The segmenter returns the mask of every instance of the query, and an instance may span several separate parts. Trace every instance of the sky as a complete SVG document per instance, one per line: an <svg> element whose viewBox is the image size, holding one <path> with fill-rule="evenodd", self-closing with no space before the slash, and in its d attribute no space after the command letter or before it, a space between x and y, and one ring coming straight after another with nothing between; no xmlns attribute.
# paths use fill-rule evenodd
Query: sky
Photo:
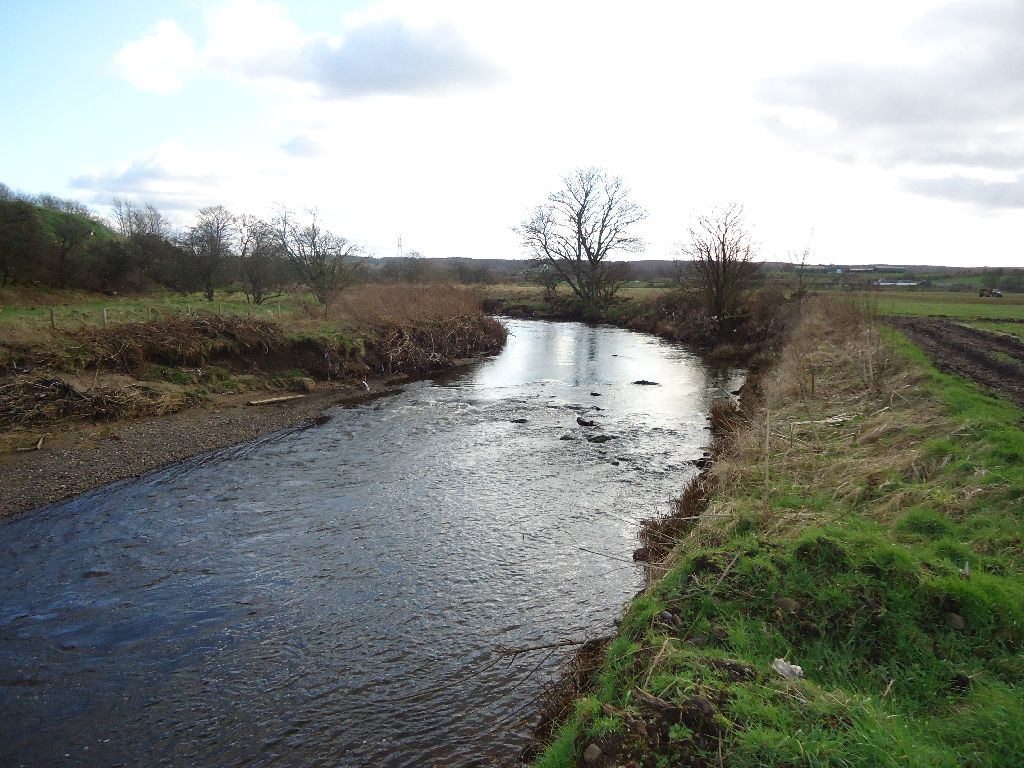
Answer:
<svg viewBox="0 0 1024 768"><path fill-rule="evenodd" d="M764 260L783 261L809 247L814 263L1024 266L1024 0L822 2L815 0L680 2L397 0L274 2L267 0L39 0L0 0L0 105L0 181L14 189L73 197L105 214L113 196L155 205L179 227L189 226L200 206L222 204L234 212L270 216L279 207L316 211L327 226L378 256L396 255L398 242L429 257L524 257L514 228L578 167L598 166L622 178L649 217L637 228L648 246L640 258L674 258L698 215L739 202Z"/></svg>

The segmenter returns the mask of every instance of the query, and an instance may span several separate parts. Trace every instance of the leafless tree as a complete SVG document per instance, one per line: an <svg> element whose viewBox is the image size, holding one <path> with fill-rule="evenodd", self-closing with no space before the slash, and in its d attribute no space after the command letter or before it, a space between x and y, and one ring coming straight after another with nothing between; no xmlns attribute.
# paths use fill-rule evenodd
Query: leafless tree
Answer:
<svg viewBox="0 0 1024 768"><path fill-rule="evenodd" d="M526 277L532 282L544 288L545 292L545 297L549 302L554 299L558 287L563 281L561 274L549 263L547 259L532 259L526 273Z"/></svg>
<svg viewBox="0 0 1024 768"><path fill-rule="evenodd" d="M808 245L798 252L793 251L788 254L790 263L792 264L795 270L797 279L796 284L796 288L793 295L801 305L808 289L807 271L809 262L813 254L812 248Z"/></svg>
<svg viewBox="0 0 1024 768"><path fill-rule="evenodd" d="M708 312L713 316L722 319L735 313L747 291L753 286L759 276L761 265L756 259L756 246L743 219L743 206L734 203L698 217L697 225L689 230L690 242L681 246L681 253L689 261L682 265L690 280L702 294Z"/></svg>
<svg viewBox="0 0 1024 768"><path fill-rule="evenodd" d="M357 279L361 264L356 258L362 254L361 248L344 238L331 233L320 225L316 211L311 211L308 223L300 224L293 213L282 208L275 220L275 229L286 256L299 276L320 303L326 303L332 295Z"/></svg>
<svg viewBox="0 0 1024 768"><path fill-rule="evenodd" d="M612 296L621 283L607 260L614 253L635 253L643 250L643 241L632 232L635 225L646 218L646 212L629 200L629 191L619 177L609 177L606 171L596 168L578 169L564 179L564 188L554 193L514 230L522 239L522 245L532 256L551 265L584 303L595 304Z"/></svg>
<svg viewBox="0 0 1024 768"><path fill-rule="evenodd" d="M112 199L111 208L114 224L119 233L126 238L149 235L167 238L171 232L170 222L152 204L147 203L141 208L131 201L120 197L116 197Z"/></svg>
<svg viewBox="0 0 1024 768"><path fill-rule="evenodd" d="M213 300L216 286L232 254L234 236L235 216L222 206L217 205L199 209L197 222L185 232L181 244L192 264L208 302Z"/></svg>
<svg viewBox="0 0 1024 768"><path fill-rule="evenodd" d="M244 291L248 300L254 304L260 305L267 299L282 295L286 279L284 259L284 249L274 227L269 223L255 216L242 214L237 220L237 254Z"/></svg>
<svg viewBox="0 0 1024 768"><path fill-rule="evenodd" d="M32 200L35 204L45 209L64 214L75 214L94 221L99 217L86 205L76 200L63 198L47 193L41 193Z"/></svg>

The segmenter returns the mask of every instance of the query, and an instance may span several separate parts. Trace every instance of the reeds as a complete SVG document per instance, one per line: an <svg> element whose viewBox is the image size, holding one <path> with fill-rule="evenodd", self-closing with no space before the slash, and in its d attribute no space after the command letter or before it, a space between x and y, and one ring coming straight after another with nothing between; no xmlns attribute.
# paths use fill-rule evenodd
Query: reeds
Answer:
<svg viewBox="0 0 1024 768"><path fill-rule="evenodd" d="M326 309L326 316L346 322L349 327L371 329L384 325L407 326L477 314L481 312L481 297L477 291L469 287L457 285L388 283L384 284L365 284L337 295Z"/></svg>

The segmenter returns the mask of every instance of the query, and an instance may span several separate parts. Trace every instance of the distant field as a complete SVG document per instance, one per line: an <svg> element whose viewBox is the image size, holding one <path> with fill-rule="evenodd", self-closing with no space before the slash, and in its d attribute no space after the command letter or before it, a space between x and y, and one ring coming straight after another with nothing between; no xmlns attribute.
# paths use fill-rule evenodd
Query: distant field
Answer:
<svg viewBox="0 0 1024 768"><path fill-rule="evenodd" d="M940 316L966 320L1024 320L1024 294L1013 294L998 298L982 298L973 293L938 291L881 291L861 294L866 302L875 304L880 315Z"/></svg>
<svg viewBox="0 0 1024 768"><path fill-rule="evenodd" d="M166 315L205 312L217 314L246 315L267 319L289 318L302 313L302 303L299 297L283 297L271 300L259 306L247 304L243 293L219 293L215 301L208 301L200 294L161 293L142 297L109 297L81 291L60 291L21 289L0 289L0 334L6 341L23 342L30 341L51 330L51 309L53 313L53 324L59 329L69 330L87 326L102 326L105 308L107 324L138 322Z"/></svg>

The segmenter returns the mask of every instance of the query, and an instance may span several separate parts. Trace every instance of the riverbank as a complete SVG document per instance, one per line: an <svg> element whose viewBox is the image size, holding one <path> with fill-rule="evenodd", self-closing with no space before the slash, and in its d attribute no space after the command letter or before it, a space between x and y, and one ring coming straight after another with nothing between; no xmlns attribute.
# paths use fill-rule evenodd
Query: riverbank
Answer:
<svg viewBox="0 0 1024 768"><path fill-rule="evenodd" d="M684 494L674 518L646 528L649 538L668 544L649 586L630 606L587 689L536 765L541 766L838 764L893 766L1011 765L1024 761L1021 643L1024 639L1024 573L1020 559L1019 507L1024 478L1024 440L1019 409L935 368L922 353L863 309L843 301L812 301L761 384L759 398L747 397L712 468Z"/></svg>
<svg viewBox="0 0 1024 768"><path fill-rule="evenodd" d="M328 407L357 403L393 391L397 382L391 378L373 378L368 392L362 386L349 383L321 384L321 390L299 398L256 406L247 405L251 401L281 396L279 392L269 391L214 396L207 404L165 415L110 423L67 425L46 438L38 450L15 451L0 455L0 486L5 490L0 502L0 519L74 497L108 484L137 477L172 464L286 429L314 425Z"/></svg>
<svg viewBox="0 0 1024 768"><path fill-rule="evenodd" d="M104 484L136 476L174 462L309 421L331 405L367 398L408 377L422 377L452 369L470 359L499 352L505 341L505 329L464 295L425 302L407 288L373 288L358 297L347 297L337 321L325 312L289 325L245 316L198 313L160 316L147 321L100 327L83 327L0 342L0 484L6 490L0 502L0 517L71 497ZM276 397L278 402L247 405Z"/></svg>
<svg viewBox="0 0 1024 768"><path fill-rule="evenodd" d="M576 297L564 292L550 292L518 286L498 286L486 288L483 306L487 312L519 318L580 321L591 323L604 323L650 334L689 346L713 361L735 363L750 367L761 367L771 360L791 318L796 302L786 300L778 288L766 287L747 296L735 316L720 319L708 316L701 298L694 291L683 288L652 289L635 295L616 296L598 305L584 307Z"/></svg>

